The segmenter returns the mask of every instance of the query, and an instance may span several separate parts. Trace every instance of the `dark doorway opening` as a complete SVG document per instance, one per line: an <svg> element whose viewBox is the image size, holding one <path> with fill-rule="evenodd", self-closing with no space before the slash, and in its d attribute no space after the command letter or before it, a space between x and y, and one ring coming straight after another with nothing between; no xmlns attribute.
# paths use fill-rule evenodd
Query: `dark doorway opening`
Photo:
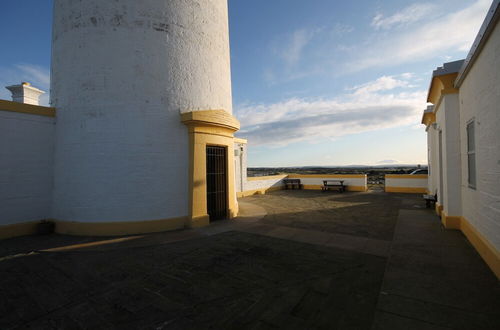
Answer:
<svg viewBox="0 0 500 330"><path fill-rule="evenodd" d="M206 146L206 160L207 182L207 210L211 221L223 219L227 218L227 175L226 171L227 167L227 151L226 147L214 146Z"/></svg>

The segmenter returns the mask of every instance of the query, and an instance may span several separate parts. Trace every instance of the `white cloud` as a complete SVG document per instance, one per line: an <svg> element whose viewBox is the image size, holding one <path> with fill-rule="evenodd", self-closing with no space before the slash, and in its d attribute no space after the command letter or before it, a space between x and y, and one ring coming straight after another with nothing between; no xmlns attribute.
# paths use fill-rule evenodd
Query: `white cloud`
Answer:
<svg viewBox="0 0 500 330"><path fill-rule="evenodd" d="M300 141L320 141L326 139L334 139L341 136L369 131L418 123L425 104L426 91L408 91L409 83L400 75L398 80L393 77L382 77L376 80L350 89L348 93L331 99L308 99L292 98L285 101L271 104L249 104L237 106L235 111L243 126L240 132L241 136L248 138L250 143L254 145L268 145L281 146ZM386 92L398 88L403 88L402 91L390 93Z"/></svg>
<svg viewBox="0 0 500 330"><path fill-rule="evenodd" d="M332 31L335 37L336 36L343 36L350 33L354 31L354 27L350 25L341 23L336 23Z"/></svg>
<svg viewBox="0 0 500 330"><path fill-rule="evenodd" d="M48 87L50 84L50 74L49 70L43 67L33 65L25 64L16 65L16 66L21 72L21 73L35 83L39 83L42 86Z"/></svg>
<svg viewBox="0 0 500 330"><path fill-rule="evenodd" d="M477 33L491 3L491 0L478 0L468 7L442 16L434 20L423 22L416 28L400 32L376 34L369 39L365 44L354 51L362 56L353 59L346 67L346 72L356 72L372 67L380 67L420 61L436 57L451 51L468 51ZM383 18L379 18L376 22L380 22ZM395 18L390 22L398 20Z"/></svg>
<svg viewBox="0 0 500 330"><path fill-rule="evenodd" d="M378 14L372 19L371 25L376 29L388 29L393 27L402 25L406 26L419 21L434 10L436 6L430 3L415 3L390 16L386 17L382 14Z"/></svg>
<svg viewBox="0 0 500 330"><path fill-rule="evenodd" d="M353 93L356 95L363 95L375 92L382 91L391 90L397 88L406 88L411 86L408 80L412 77L413 74L405 73L401 75L401 79L399 79L395 76L383 76L379 78L374 81L362 84L351 89L356 91Z"/></svg>
<svg viewBox="0 0 500 330"><path fill-rule="evenodd" d="M40 105L48 105L49 100L50 80L50 73L47 68L30 64L19 64L12 67L4 68L0 68L0 99L11 100L11 93L4 87L11 85L18 84L22 82L30 82L33 86L47 92L40 97Z"/></svg>
<svg viewBox="0 0 500 330"><path fill-rule="evenodd" d="M290 35L288 43L283 48L280 52L281 57L283 58L288 65L293 65L299 62L301 58L304 49L318 32L318 30L300 29L295 31Z"/></svg>

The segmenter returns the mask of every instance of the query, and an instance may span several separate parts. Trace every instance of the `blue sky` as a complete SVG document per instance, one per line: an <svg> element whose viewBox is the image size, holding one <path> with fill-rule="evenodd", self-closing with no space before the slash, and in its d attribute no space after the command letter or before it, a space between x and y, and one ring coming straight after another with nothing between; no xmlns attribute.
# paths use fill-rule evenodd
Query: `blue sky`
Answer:
<svg viewBox="0 0 500 330"><path fill-rule="evenodd" d="M238 135L249 139L249 166L285 166L414 163L426 163L426 138L424 128L420 123L421 113L426 105L426 94L432 70L446 62L465 58L492 0L380 1L284 0L229 0L233 98L233 113L241 120L242 128ZM48 91L50 78L51 0L25 0L21 1L1 1L0 6L0 32L3 48L0 54L0 85L4 86L24 81ZM8 91L1 88L0 98L9 99ZM45 95L43 102L47 104L49 95Z"/></svg>

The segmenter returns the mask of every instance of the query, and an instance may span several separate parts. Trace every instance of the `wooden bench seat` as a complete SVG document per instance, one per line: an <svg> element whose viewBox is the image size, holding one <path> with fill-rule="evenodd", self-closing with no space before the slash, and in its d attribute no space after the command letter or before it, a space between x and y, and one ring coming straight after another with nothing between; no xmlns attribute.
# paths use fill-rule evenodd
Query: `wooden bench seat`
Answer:
<svg viewBox="0 0 500 330"><path fill-rule="evenodd" d="M344 180L323 180L323 182L322 191L326 191L331 189L335 189L342 193L346 191L346 187L344 184Z"/></svg>

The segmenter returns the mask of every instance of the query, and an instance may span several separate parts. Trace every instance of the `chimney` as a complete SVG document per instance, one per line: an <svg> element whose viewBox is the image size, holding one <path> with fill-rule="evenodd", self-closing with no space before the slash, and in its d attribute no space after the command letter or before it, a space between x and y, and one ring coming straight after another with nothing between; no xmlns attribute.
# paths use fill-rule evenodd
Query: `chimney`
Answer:
<svg viewBox="0 0 500 330"><path fill-rule="evenodd" d="M33 87L27 82L23 82L19 85L14 85L5 87L12 93L12 100L15 102L24 103L34 105L39 105L39 97L46 92Z"/></svg>

